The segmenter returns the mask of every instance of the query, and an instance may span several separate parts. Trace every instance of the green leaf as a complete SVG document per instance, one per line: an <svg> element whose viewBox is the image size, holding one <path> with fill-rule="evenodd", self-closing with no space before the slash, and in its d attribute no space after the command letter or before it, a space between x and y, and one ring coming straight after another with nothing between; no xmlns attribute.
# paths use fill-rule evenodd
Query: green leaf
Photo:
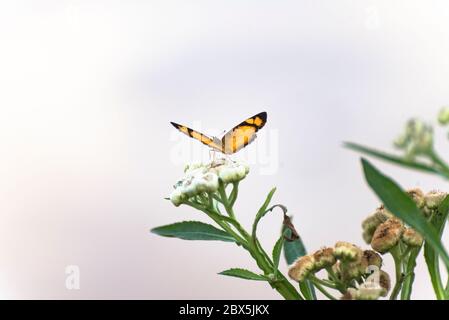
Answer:
<svg viewBox="0 0 449 320"><path fill-rule="evenodd" d="M265 201L257 213L255 219L253 223L252 230L252 237L255 238L256 238L256 234L257 226L261 218L267 213L267 209L276 190L276 188L273 188L269 193Z"/></svg>
<svg viewBox="0 0 449 320"><path fill-rule="evenodd" d="M186 221L158 227L151 230L151 232L161 236L169 237L173 237L186 240L216 240L230 242L235 242L234 238L225 232L211 225L197 221Z"/></svg>
<svg viewBox="0 0 449 320"><path fill-rule="evenodd" d="M230 276L244 279L249 280L263 281L267 281L267 280L264 276L256 274L251 271L245 269L237 268L233 268L221 272L218 274L223 275Z"/></svg>
<svg viewBox="0 0 449 320"><path fill-rule="evenodd" d="M284 256L288 265L290 265L294 263L296 259L303 256L307 254L306 249L302 241L301 236L297 239L292 241L284 241ZM301 292L307 300L316 300L316 295L315 290L311 282L307 280L300 283L299 286ZM292 234L290 229L284 229L283 233L284 233L287 238L291 238Z"/></svg>
<svg viewBox="0 0 449 320"><path fill-rule="evenodd" d="M281 235L281 236L277 241L274 246L273 250L272 255L273 260L274 268L273 272L275 276L277 275L280 259L280 254L281 256L282 249L284 242L284 235Z"/></svg>
<svg viewBox="0 0 449 320"><path fill-rule="evenodd" d="M439 173L439 171L432 167L424 163L414 161L406 160L402 157L397 156L389 154L379 151L357 144L349 142L345 142L343 147L356 151L396 164L401 166L410 168L430 173Z"/></svg>
<svg viewBox="0 0 449 320"><path fill-rule="evenodd" d="M446 294L442 281L440 273L439 262L439 256L431 246L426 242L424 246L424 255L425 259L428 269L431 280L437 299L441 300L449 298ZM431 223L436 229L439 235L440 240L441 239L449 212L449 194L442 202L439 207L436 214L431 218Z"/></svg>
<svg viewBox="0 0 449 320"><path fill-rule="evenodd" d="M441 242L438 234L434 227L425 219L423 215L409 195L402 190L392 179L384 175L366 160L362 158L362 164L366 180L369 185L389 211L409 225L421 234L429 245L441 256L447 267L449 267L449 257Z"/></svg>

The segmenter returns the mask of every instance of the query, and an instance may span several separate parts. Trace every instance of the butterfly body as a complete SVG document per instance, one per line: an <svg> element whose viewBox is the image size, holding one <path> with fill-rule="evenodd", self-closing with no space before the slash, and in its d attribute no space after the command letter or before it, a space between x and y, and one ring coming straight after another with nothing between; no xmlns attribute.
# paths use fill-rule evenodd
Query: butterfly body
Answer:
<svg viewBox="0 0 449 320"><path fill-rule="evenodd" d="M172 122L170 123L180 131L188 136L197 140L217 151L227 154L232 154L240 150L252 142L256 137L256 132L262 128L265 124L267 119L267 112L262 112L247 119L236 126L226 133L224 135L221 139L213 136L209 136L182 125Z"/></svg>

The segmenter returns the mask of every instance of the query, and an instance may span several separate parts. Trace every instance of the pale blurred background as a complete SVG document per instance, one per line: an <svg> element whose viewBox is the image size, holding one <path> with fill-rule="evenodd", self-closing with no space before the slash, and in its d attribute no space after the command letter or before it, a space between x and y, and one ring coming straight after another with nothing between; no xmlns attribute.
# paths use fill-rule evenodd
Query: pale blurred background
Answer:
<svg viewBox="0 0 449 320"><path fill-rule="evenodd" d="M433 123L440 107L449 103L449 3L445 1L253 1L2 1L0 9L0 298L98 298L273 299L281 297L266 284L219 276L219 272L232 266L258 270L246 252L232 244L217 242L192 242L163 238L148 233L152 227L188 219L208 221L190 208L177 208L164 199L182 173L182 163L197 160L194 155L208 150L174 131L168 121L179 122L214 133L227 129L246 117L264 110L268 112L268 123L257 139L261 143L275 137L267 156L276 169L264 174L253 144L247 148L252 171L241 187L236 213L247 227L271 186L279 187L274 202L286 204L309 250L344 240L363 245L360 223L379 203L363 180L358 155L341 147L346 139L388 150L408 117L416 116ZM406 187L448 190L447 181L375 161L376 165ZM264 218L259 231L263 243L269 251L279 234L280 213ZM413 298L434 299L425 265L420 260ZM80 290L67 290L65 267L76 264L80 270ZM442 129L437 138L440 151L445 157L449 144ZM189 152L173 151L180 146L189 146ZM392 271L392 260L386 258L386 269Z"/></svg>

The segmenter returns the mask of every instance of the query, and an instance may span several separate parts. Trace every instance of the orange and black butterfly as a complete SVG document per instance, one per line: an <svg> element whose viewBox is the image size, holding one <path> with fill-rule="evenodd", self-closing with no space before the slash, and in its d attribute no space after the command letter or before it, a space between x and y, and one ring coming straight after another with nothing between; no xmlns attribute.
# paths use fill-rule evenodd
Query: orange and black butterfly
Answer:
<svg viewBox="0 0 449 320"><path fill-rule="evenodd" d="M217 151L227 154L233 154L246 146L256 138L256 132L264 126L267 120L267 112L262 112L247 119L230 130L220 139L216 137L211 137L184 126L171 122L173 126L183 133L199 141Z"/></svg>

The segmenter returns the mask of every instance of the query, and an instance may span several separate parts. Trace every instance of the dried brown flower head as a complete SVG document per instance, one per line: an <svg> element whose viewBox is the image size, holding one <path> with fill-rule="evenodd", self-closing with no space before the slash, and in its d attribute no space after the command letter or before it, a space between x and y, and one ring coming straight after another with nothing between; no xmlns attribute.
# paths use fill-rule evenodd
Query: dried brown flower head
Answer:
<svg viewBox="0 0 449 320"><path fill-rule="evenodd" d="M389 275L385 271L381 270L380 269L379 281L379 285L384 289L384 293L381 295L385 297L387 295L391 288L391 281Z"/></svg>
<svg viewBox="0 0 449 320"><path fill-rule="evenodd" d="M313 255L315 262L315 270L318 271L324 268L330 267L335 264L336 260L334 256L334 250L333 248L325 247L313 253Z"/></svg>
<svg viewBox="0 0 449 320"><path fill-rule="evenodd" d="M423 191L421 189L417 188L415 188L407 190L407 192L414 201L416 204L418 208L422 209L425 205L426 204Z"/></svg>
<svg viewBox="0 0 449 320"><path fill-rule="evenodd" d="M378 226L373 236L371 243L372 248L378 252L383 253L387 252L393 247L397 244L400 239L404 229L403 223L399 219L395 218L390 218L385 222Z"/></svg>
<svg viewBox="0 0 449 320"><path fill-rule="evenodd" d="M403 242L410 246L421 246L423 242L423 237L415 230L411 228L406 228L403 234L402 233L402 238Z"/></svg>
<svg viewBox="0 0 449 320"><path fill-rule="evenodd" d="M299 258L290 266L288 273L289 277L294 280L299 282L302 281L314 270L315 266L315 262L314 257L310 255L306 255Z"/></svg>
<svg viewBox="0 0 449 320"><path fill-rule="evenodd" d="M425 198L425 206L429 209L437 209L441 202L443 201L447 194L446 193L434 190L427 193L424 198Z"/></svg>
<svg viewBox="0 0 449 320"><path fill-rule="evenodd" d="M334 250L334 257L343 261L347 261L349 262L353 261L357 261L361 258L362 254L362 250L360 248L353 244L346 242L340 241L336 243Z"/></svg>
<svg viewBox="0 0 449 320"><path fill-rule="evenodd" d="M366 274L370 272L369 267L375 266L373 267L381 268L382 264L382 257L376 252L372 250L364 250L361 259L360 264L359 262L361 273Z"/></svg>

